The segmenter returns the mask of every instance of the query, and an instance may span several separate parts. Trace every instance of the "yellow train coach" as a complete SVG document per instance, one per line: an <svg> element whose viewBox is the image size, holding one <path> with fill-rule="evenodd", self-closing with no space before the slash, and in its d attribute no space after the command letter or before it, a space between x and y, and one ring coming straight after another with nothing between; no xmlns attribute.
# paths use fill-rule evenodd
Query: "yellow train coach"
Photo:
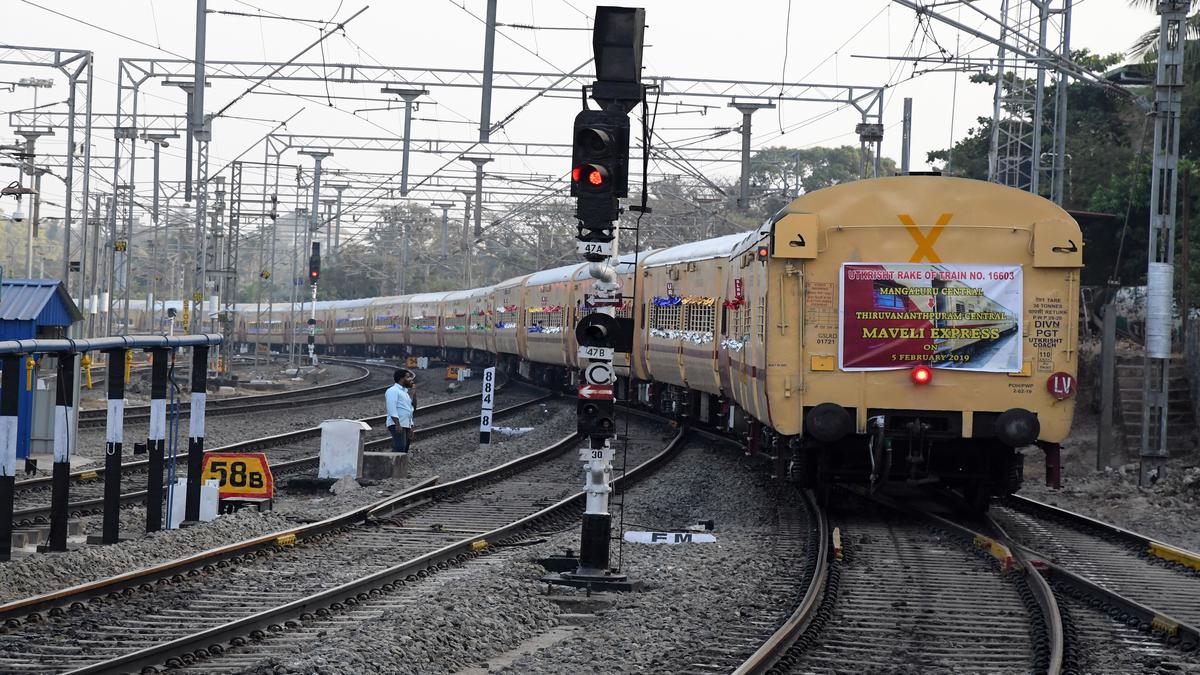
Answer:
<svg viewBox="0 0 1200 675"><path fill-rule="evenodd" d="M1011 491L1020 483L1020 448L1037 443L1046 453L1050 472L1056 470L1058 447L1069 431L1074 405L1079 276L1083 262L1080 228L1063 209L1038 196L989 183L937 176L905 176L848 183L802 196L732 249L726 274L720 339L722 380L731 399L747 411L751 438L774 443L807 481L819 486L843 480L933 482L955 485L969 498L984 504L988 495Z"/></svg>
<svg viewBox="0 0 1200 675"><path fill-rule="evenodd" d="M618 310L635 325L633 355L617 360L618 396L674 413L689 421L744 434L752 451L768 452L803 481L819 487L852 480L877 486L890 481L951 486L981 506L989 496L1014 490L1021 480L1021 448L1036 445L1045 451L1049 479L1056 477L1058 447L1069 431L1074 406L1079 278L1083 261L1080 228L1065 211L1041 197L989 183L937 176L905 176L852 182L801 196L756 230L623 258L619 270L626 301ZM457 292L326 303L334 337L318 335L318 344L405 352L497 363L511 374L565 387L576 381L573 328L591 292L586 265L570 265Z"/></svg>

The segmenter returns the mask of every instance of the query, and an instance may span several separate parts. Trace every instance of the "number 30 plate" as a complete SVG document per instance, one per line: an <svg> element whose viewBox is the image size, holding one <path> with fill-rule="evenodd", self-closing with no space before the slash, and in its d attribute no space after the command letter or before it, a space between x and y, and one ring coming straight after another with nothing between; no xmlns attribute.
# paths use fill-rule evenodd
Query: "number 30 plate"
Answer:
<svg viewBox="0 0 1200 675"><path fill-rule="evenodd" d="M265 453L205 453L201 479L202 484L209 480L217 480L219 484L219 497L223 499L228 498L273 498L273 479Z"/></svg>

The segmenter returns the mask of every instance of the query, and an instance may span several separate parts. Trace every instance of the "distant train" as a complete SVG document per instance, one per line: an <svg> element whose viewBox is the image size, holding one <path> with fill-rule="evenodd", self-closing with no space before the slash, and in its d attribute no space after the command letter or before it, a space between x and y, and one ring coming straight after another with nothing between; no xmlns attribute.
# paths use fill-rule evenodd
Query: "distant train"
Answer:
<svg viewBox="0 0 1200 675"><path fill-rule="evenodd" d="M633 353L618 359L618 395L698 423L742 433L752 451L767 453L807 484L902 481L955 487L979 505L1021 484L1020 448L1037 443L1052 459L1072 420L1082 242L1079 227L1065 211L1038 196L985 182L935 176L904 176L849 183L803 195L753 232L710 239L624 258L618 270L626 299L619 311L636 325ZM578 367L573 326L584 312L591 281L584 263L523 275L480 289L316 303L316 335L320 351L438 355L450 361L491 363L542 384L573 385ZM294 333L300 346L306 342L308 307L238 305L234 309L236 342L282 348ZM136 311L137 328L161 330ZM628 297L637 278L637 297Z"/></svg>

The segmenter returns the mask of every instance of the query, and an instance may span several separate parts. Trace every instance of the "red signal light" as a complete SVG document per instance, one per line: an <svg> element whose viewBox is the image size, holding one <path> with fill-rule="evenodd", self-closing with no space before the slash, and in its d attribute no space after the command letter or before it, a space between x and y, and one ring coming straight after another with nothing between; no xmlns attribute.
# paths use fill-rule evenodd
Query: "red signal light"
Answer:
<svg viewBox="0 0 1200 675"><path fill-rule="evenodd" d="M932 370L929 366L922 364L913 367L910 376L914 384L921 385L929 384L932 379Z"/></svg>
<svg viewBox="0 0 1200 675"><path fill-rule="evenodd" d="M761 261L766 261L769 256L769 247L764 245L765 246L758 246L756 252L757 259Z"/></svg>
<svg viewBox="0 0 1200 675"><path fill-rule="evenodd" d="M601 165L593 164L583 164L573 168L571 174L573 184L577 186L582 186L590 190L607 188L609 184L609 175L607 169Z"/></svg>

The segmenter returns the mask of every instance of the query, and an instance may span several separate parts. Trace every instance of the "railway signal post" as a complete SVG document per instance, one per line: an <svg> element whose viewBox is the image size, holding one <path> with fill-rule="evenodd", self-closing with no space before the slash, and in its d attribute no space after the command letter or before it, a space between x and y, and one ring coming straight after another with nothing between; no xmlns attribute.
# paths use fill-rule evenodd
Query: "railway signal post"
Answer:
<svg viewBox="0 0 1200 675"><path fill-rule="evenodd" d="M551 583L586 587L598 590L635 590L640 586L609 566L611 523L609 503L615 421L613 354L631 351L629 320L618 319L615 312L622 299L615 263L620 197L628 196L629 128L628 113L644 98L640 79L644 8L597 7L593 39L597 78L590 91L600 110L585 109L576 116L573 131L571 194L577 198L577 250L588 263L593 283L587 306L592 312L582 315L575 329L583 378L578 390L578 433L586 439L580 454L585 466L586 509L583 517L579 561L574 571L552 574L545 579Z"/></svg>
<svg viewBox="0 0 1200 675"><path fill-rule="evenodd" d="M310 364L315 367L317 363L315 351L315 332L316 328L315 305L317 299L318 283L320 271L320 242L312 242L309 263L309 280L311 287L311 295L310 316L308 320L308 334L307 341Z"/></svg>

